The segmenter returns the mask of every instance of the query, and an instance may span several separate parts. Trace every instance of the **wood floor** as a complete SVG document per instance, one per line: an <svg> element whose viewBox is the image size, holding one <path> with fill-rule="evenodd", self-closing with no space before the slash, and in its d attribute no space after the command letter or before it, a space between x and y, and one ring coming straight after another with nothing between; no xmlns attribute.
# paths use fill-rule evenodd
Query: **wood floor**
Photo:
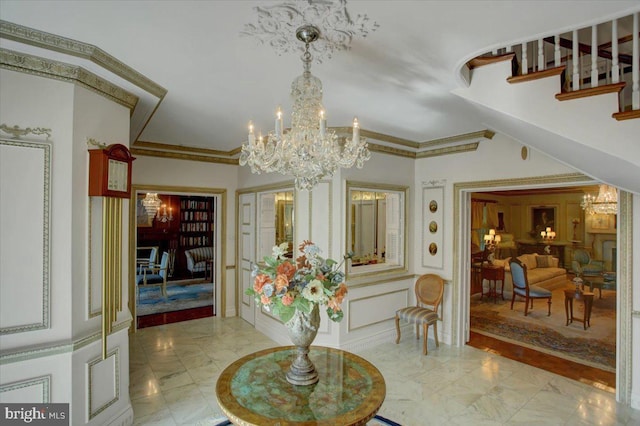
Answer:
<svg viewBox="0 0 640 426"><path fill-rule="evenodd" d="M167 324L214 316L213 305L201 307L162 313L140 316L137 317L137 329Z"/></svg>
<svg viewBox="0 0 640 426"><path fill-rule="evenodd" d="M595 387L602 390L615 393L616 380L615 373L584 365L518 345L509 343L473 332L471 332L468 345L480 349L542 369Z"/></svg>

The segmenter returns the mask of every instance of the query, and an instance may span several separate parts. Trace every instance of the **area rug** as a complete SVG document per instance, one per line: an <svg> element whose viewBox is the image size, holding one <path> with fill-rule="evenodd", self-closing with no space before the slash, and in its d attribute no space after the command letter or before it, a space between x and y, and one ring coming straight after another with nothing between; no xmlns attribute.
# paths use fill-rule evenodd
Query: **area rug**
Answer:
<svg viewBox="0 0 640 426"><path fill-rule="evenodd" d="M180 285L167 285L167 297L165 298L162 294L160 286L140 287L140 296L137 307L137 316L142 316L160 313L184 310L194 308L213 305L213 283L201 283L203 284Z"/></svg>
<svg viewBox="0 0 640 426"><path fill-rule="evenodd" d="M197 426L232 426L233 424L225 417L219 417L221 418L210 419L196 423ZM377 415L367 423L367 426L402 426L398 423L397 423L378 415Z"/></svg>
<svg viewBox="0 0 640 426"><path fill-rule="evenodd" d="M563 289L553 290L552 316L547 316L547 307L546 300L535 300L534 311L524 318L524 302L516 302L512 311L510 307L510 300L498 301L472 299L470 315L470 323L472 331L512 343L523 345L550 354L604 370L615 372L616 362L615 327L616 323L615 306L615 292L603 292L604 298L595 298L591 318L591 327L585 331L582 323L576 322L566 325ZM574 303L574 317L581 317L584 309L582 303Z"/></svg>

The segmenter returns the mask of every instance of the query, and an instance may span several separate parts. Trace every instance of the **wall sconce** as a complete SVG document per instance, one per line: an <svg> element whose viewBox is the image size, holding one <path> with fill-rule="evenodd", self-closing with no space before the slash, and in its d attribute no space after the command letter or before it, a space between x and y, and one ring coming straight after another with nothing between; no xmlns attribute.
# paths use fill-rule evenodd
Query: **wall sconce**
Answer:
<svg viewBox="0 0 640 426"><path fill-rule="evenodd" d="M158 221L165 223L172 221L174 219L172 211L174 209L171 207L169 207L168 212L167 214L167 205L163 203L162 207L161 214L158 215Z"/></svg>

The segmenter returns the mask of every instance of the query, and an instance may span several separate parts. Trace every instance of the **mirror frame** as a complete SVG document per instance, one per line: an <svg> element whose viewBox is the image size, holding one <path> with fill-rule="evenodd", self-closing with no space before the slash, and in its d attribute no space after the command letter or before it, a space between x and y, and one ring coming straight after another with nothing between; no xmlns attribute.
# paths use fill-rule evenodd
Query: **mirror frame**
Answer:
<svg viewBox="0 0 640 426"><path fill-rule="evenodd" d="M345 253L350 252L351 240L351 205L352 191L381 192L392 192L399 193L402 198L400 205L402 210L400 213L402 217L402 226L401 263L395 264L380 263L372 265L351 266L351 261L348 261L345 267L345 275L347 279L351 279L390 273L404 272L408 271L408 262L407 258L408 246L408 196L409 186L353 181L346 181L345 214Z"/></svg>
<svg viewBox="0 0 640 426"><path fill-rule="evenodd" d="M262 188L255 191L256 197L256 245L257 257L256 262L261 263L263 262L263 257L266 256L271 255L271 249L274 245L270 245L268 249L268 253L261 253L261 247L263 244L262 235L261 231L263 218L261 217L262 209L262 197L269 194L287 193L291 193L292 214L291 233L291 256L295 256L296 245L295 234L295 212L296 192L294 188L289 186L282 187L276 187ZM274 238L277 238L278 230L278 220L279 210L277 200L274 203ZM276 239L275 244L277 244L277 239Z"/></svg>

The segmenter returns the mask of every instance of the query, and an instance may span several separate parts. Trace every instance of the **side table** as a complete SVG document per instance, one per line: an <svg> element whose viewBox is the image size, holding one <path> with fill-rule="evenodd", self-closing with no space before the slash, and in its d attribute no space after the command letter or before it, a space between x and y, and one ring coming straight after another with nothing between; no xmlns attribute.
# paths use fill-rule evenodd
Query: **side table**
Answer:
<svg viewBox="0 0 640 426"><path fill-rule="evenodd" d="M485 294L489 297L494 297L494 303L497 299L498 294L497 291L497 281L501 281L501 288L500 295L503 301L504 299L503 293L504 287L505 268L502 266L487 264L483 264L481 268L481 281L488 280L489 284L489 289L487 293L484 292L484 286L482 290L481 299Z"/></svg>
<svg viewBox="0 0 640 426"><path fill-rule="evenodd" d="M567 320L566 324L567 326L575 320L583 323L583 326L585 330L590 326L590 319L594 296L594 293L577 291L573 289L564 290L565 298L565 311ZM573 300L579 301L583 301L584 305L584 313L583 318L574 317L573 312Z"/></svg>

